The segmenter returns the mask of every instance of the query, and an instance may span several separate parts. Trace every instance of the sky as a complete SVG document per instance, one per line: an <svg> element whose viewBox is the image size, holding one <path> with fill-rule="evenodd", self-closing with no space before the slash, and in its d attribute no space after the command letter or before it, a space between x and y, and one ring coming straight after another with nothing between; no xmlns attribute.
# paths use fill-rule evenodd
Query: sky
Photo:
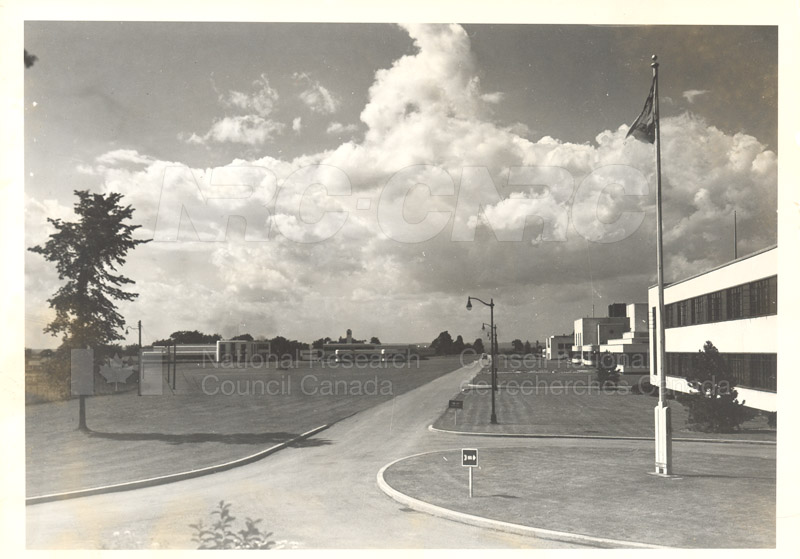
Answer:
<svg viewBox="0 0 800 559"><path fill-rule="evenodd" d="M656 282L654 146L625 136L651 89L650 54L658 54L666 281L684 278L733 259L733 215L736 211L740 256L777 243L778 32L775 26L610 26L513 24L169 23L27 21L23 45L39 59L25 74L25 242L28 247L43 243L53 231L46 218L71 219L76 189L121 193L133 208L138 238L152 240L131 251L122 272L135 281L136 301L118 306L129 325L142 320L144 344L179 330L312 340L327 336L379 337L384 342L430 342L443 330L472 342L489 319L488 307L465 308L467 295L494 301L499 340L543 340L548 335L571 332L575 318L605 315L610 302L645 302L647 288ZM25 347L57 347L59 340L41 332L53 315L46 301L60 285L53 266L37 254L25 253Z"/></svg>

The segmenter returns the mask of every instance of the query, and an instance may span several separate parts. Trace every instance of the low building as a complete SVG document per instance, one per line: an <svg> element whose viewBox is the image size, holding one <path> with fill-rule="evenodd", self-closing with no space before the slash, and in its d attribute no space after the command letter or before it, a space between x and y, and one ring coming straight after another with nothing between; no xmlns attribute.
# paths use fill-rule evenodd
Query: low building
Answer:
<svg viewBox="0 0 800 559"><path fill-rule="evenodd" d="M563 335L555 335L547 337L546 340L545 356L547 360L567 358L571 357L572 352L571 350L574 339L573 335L561 334Z"/></svg>
<svg viewBox="0 0 800 559"><path fill-rule="evenodd" d="M727 263L689 278L668 284L664 287L666 357L664 365L667 387L674 391L691 392L686 379L705 343L709 340L719 351L737 382L738 399L749 407L772 412L777 411L777 372L778 321L777 276L778 256L777 245ZM651 383L658 385L658 352L660 348L656 326L660 318L658 310L658 286L649 288L648 301L653 325L649 341L651 358L650 371Z"/></svg>
<svg viewBox="0 0 800 559"><path fill-rule="evenodd" d="M268 360L270 355L270 342L266 341L226 340L220 340L216 342L216 362L230 362L243 363L252 362L254 357L258 356L257 361L262 362Z"/></svg>

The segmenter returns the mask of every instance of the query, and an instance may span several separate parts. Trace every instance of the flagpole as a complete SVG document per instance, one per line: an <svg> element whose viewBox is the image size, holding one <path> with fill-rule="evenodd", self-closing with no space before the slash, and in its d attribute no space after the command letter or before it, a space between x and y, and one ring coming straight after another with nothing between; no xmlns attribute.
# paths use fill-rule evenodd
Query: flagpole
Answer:
<svg viewBox="0 0 800 559"><path fill-rule="evenodd" d="M657 56L653 54L651 66L653 68L654 98L653 102L655 133L655 155L657 186L656 197L657 247L658 315L657 319L658 331L657 345L658 357L659 393L658 406L654 409L655 421L655 474L665 476L672 475L672 452L671 411L666 401L666 394L667 386L666 379L665 316L663 258L663 233L661 166L659 102L658 89L658 67Z"/></svg>

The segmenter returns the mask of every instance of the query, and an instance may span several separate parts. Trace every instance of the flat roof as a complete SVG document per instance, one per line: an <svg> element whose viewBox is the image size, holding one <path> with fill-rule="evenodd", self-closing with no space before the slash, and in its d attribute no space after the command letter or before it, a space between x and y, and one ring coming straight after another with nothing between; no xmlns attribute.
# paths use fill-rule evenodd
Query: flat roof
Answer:
<svg viewBox="0 0 800 559"><path fill-rule="evenodd" d="M668 287L682 283L712 272L753 257L771 250L777 249L778 245L774 244L754 252L727 262L699 273L693 275L670 283L666 283L664 287ZM648 290L652 289L657 287L657 283L649 287Z"/></svg>

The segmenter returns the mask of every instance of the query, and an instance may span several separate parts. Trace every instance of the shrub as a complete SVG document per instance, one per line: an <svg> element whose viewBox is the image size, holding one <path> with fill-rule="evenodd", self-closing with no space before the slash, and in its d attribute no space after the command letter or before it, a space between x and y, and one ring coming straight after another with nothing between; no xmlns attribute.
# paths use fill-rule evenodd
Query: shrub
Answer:
<svg viewBox="0 0 800 559"><path fill-rule="evenodd" d="M273 533L263 533L257 525L262 519L253 520L249 518L245 518L245 527L235 532L232 526L235 519L230 513L230 504L220 500L219 507L211 512L212 519L210 527L206 527L201 519L198 523L188 525L196 531L192 540L199 543L198 549L270 549L276 542L268 539Z"/></svg>
<svg viewBox="0 0 800 559"><path fill-rule="evenodd" d="M729 372L727 365L715 346L711 342L707 341L686 378L688 385L697 392L689 394L679 394L678 401L689 409L688 422L691 429L704 432L729 433L740 429L741 423L753 418L757 412L750 408L745 407L745 401L739 402L735 379Z"/></svg>
<svg viewBox="0 0 800 559"><path fill-rule="evenodd" d="M602 388L609 386L617 386L620 378L620 373L616 371L616 364L611 357L610 352L605 352L597 361L597 365L595 371L596 380Z"/></svg>

